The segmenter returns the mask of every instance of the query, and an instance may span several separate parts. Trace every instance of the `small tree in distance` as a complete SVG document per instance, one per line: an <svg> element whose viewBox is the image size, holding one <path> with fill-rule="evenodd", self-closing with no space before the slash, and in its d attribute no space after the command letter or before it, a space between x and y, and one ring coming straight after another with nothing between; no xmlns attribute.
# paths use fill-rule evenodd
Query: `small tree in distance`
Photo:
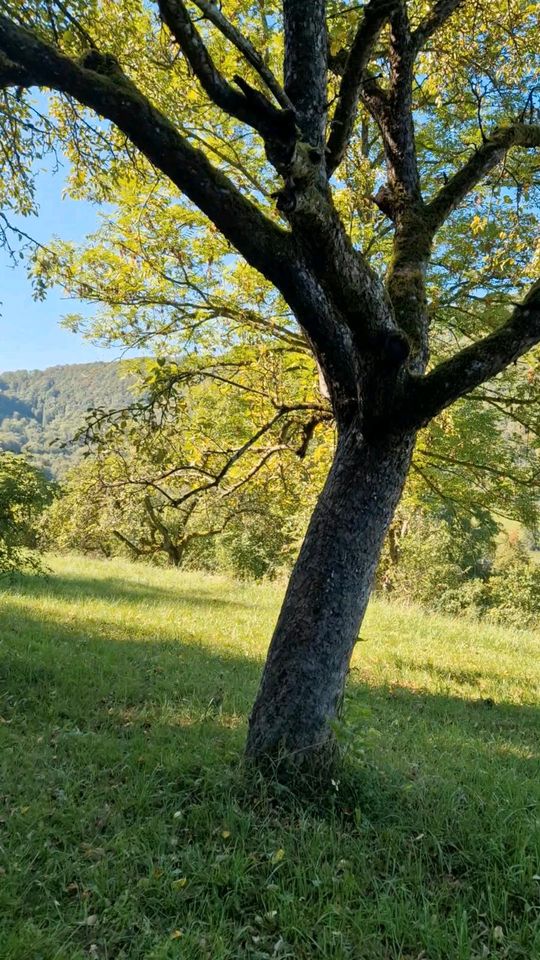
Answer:
<svg viewBox="0 0 540 960"><path fill-rule="evenodd" d="M60 138L76 147L97 198L112 198L126 168L157 171L156 190L167 180L190 201L182 226L201 273L211 254L200 233L219 231L222 263L235 251L266 283L267 304L279 292L313 353L334 414L338 437L335 456L289 583L250 720L247 755L254 760L287 755L291 761L312 764L327 756L331 732L383 540L404 487L418 431L454 401L492 379L540 342L540 284L524 260L522 225L530 229L532 209L527 193L535 179L533 153L540 145L534 94L534 11L524 2L370 0L362 5L316 0L283 0L282 4L164 0L157 3L4 2L0 3L0 84L8 91L4 135L16 180L6 201L31 209L30 157ZM55 109L60 123L36 127L27 90L47 87L62 96ZM515 198L518 217L487 238L490 204L502 204ZM450 322L452 272L458 264L466 276L466 306ZM378 242L366 243L362 228L375 208L381 212ZM366 168L382 169L386 177L368 199L363 192ZM110 123L91 127L81 105ZM468 210L469 235L464 239L462 210ZM264 337L265 312L261 305L260 337ZM438 298L427 297L434 277ZM506 254L495 253L496 238Z"/></svg>
<svg viewBox="0 0 540 960"><path fill-rule="evenodd" d="M15 573L24 570L38 571L40 567L39 557L32 548L36 546L38 521L45 508L52 501L54 487L39 470L34 467L22 456L7 452L0 452L0 577L10 576Z"/></svg>

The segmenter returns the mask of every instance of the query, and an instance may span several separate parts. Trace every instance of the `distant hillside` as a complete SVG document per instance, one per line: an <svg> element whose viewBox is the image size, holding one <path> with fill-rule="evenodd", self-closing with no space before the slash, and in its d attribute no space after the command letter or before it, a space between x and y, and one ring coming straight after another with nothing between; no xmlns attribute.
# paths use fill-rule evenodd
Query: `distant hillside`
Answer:
<svg viewBox="0 0 540 960"><path fill-rule="evenodd" d="M129 378L124 377L121 363L96 362L84 364L56 366L44 370L7 372L0 374L0 449L24 454L54 477L59 478L78 456L77 447L72 444L64 450L59 445L63 442L70 442L82 425L88 408L101 407L113 409L126 405L132 398L129 387Z"/></svg>

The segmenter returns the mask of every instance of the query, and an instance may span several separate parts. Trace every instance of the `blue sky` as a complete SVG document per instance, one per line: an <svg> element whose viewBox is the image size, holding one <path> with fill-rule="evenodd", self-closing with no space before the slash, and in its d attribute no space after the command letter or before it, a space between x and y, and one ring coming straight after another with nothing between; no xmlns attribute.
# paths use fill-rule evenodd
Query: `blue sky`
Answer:
<svg viewBox="0 0 540 960"><path fill-rule="evenodd" d="M6 250L0 249L0 371L42 368L57 364L87 362L95 360L111 360L121 355L119 350L100 348L86 341L80 336L62 328L59 324L62 314L77 312L88 313L88 308L77 301L65 298L60 290L51 291L44 302L34 302L24 262L14 267ZM10 220L44 244L55 235L67 240L81 239L96 226L98 219L97 208L86 202L62 199L63 177L61 172L55 175L46 171L37 178L39 209L39 216L25 219L10 216Z"/></svg>

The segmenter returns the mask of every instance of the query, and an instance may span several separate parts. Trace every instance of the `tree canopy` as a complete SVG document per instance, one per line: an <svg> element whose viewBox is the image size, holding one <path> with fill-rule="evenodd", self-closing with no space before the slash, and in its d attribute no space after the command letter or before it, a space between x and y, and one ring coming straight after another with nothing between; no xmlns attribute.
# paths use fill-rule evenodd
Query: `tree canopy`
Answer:
<svg viewBox="0 0 540 960"><path fill-rule="evenodd" d="M58 241L37 253L32 272L39 291L59 281L69 293L99 305L99 314L90 321L71 315L65 321L101 341L141 346L175 358L186 351L225 350L234 342L270 344L306 353L310 348L282 296L238 255L202 213L181 197L159 169L131 151L114 128L107 131L108 152L104 153L104 126L69 99L54 99L47 116L29 102L28 153L20 152L11 204L24 211L33 200L29 157L37 142L65 150L71 161L69 188L73 194L111 203L98 232L81 248ZM487 134L510 117L527 126L527 135L535 139L535 5L525 4L463 4L438 5L428 26L425 4L409 4L410 26L432 31L417 55L413 88L416 148L423 189L443 204L450 182L461 191L444 215L427 274L432 360L449 358L457 348L492 332L504 320L506 312L537 275L539 254L531 246L535 231L538 190L534 151L494 146ZM185 52L181 58L163 25L157 32L153 8L120 5L42 12L42 31L73 56L101 42L120 62L130 48L126 68L158 105L178 103L179 128L273 220L276 216L272 169L255 136L218 104L208 103L208 91ZM415 472L426 494L475 501L533 525L536 502L538 433L537 381L533 359L510 368L489 390L482 387L459 409L440 418L416 454ZM374 64L385 65L386 29L392 5L371 3L360 23L358 9L345 4L328 5L329 83L335 106L328 150L336 149L339 118L353 94L360 98L348 148L332 181L335 204L353 243L375 269L391 262L394 232L385 184L384 128L364 86L349 87L353 78L342 76L346 52L357 28L356 57L368 40ZM278 6L237 4L229 12L263 49L262 59L236 43L240 34L208 2L200 7L197 25L223 78L240 71L262 90L276 95L283 48ZM140 79L145 44L159 45L159 56ZM23 95L8 88L6 109L12 111ZM30 26L33 17L28 9L22 19ZM286 107L284 92L273 98Z"/></svg>

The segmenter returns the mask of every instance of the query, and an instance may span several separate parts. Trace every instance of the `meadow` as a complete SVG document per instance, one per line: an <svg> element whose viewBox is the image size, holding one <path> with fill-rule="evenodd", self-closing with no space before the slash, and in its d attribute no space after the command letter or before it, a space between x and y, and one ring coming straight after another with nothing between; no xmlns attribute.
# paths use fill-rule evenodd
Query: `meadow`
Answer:
<svg viewBox="0 0 540 960"><path fill-rule="evenodd" d="M283 585L241 585L225 578L70 556L49 558L50 576L23 576L0 591L0 955L3 960L238 960L331 958L337 960L459 960L540 957L540 637L529 632L449 619L379 601L372 602L354 657L339 736L346 752L342 773L316 798L300 800L288 790L247 779L241 762L246 723Z"/></svg>

